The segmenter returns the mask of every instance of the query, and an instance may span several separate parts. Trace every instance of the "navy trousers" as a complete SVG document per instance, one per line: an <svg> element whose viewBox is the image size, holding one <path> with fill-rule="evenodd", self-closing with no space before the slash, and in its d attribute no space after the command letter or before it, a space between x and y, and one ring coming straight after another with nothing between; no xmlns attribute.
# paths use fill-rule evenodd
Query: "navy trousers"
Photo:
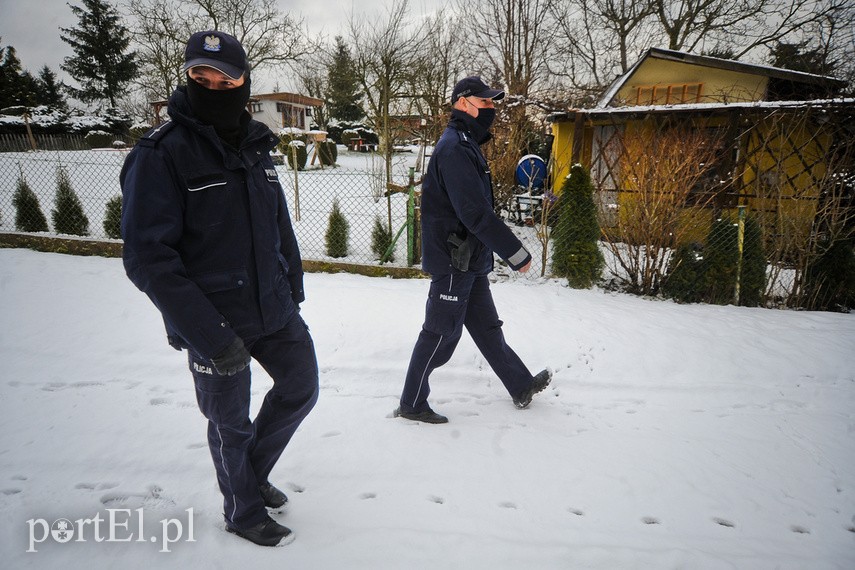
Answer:
<svg viewBox="0 0 855 570"><path fill-rule="evenodd" d="M269 474L298 427L316 403L318 395L318 368L313 342L307 327L298 313L282 329L271 335L255 339L245 339L246 346L253 357L273 379L274 385L268 392L254 421L249 420L251 374L249 367L231 377L219 375L211 363L191 351L189 357L199 408L208 421L208 441L220 489L224 497L224 516L229 527L241 529L249 528L264 520L267 514L258 486L267 481Z"/></svg>
<svg viewBox="0 0 855 570"><path fill-rule="evenodd" d="M502 323L496 310L486 275L478 275L467 272L432 276L426 308L425 321L414 348L409 365L400 404L403 411L418 413L429 408L427 401L430 392L429 379L432 372L450 359L460 339L464 325L480 351L511 395L515 397L529 387L533 379L532 375L517 355L506 343L501 329Z"/></svg>

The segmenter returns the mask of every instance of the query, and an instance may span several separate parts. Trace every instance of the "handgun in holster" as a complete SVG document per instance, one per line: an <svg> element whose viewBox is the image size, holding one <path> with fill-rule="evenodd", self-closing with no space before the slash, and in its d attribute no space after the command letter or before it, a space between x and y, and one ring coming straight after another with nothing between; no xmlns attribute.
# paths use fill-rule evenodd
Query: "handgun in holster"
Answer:
<svg viewBox="0 0 855 570"><path fill-rule="evenodd" d="M469 264L472 253L471 242L468 236L464 238L453 232L448 235L447 242L449 247L451 258L451 263L453 268L461 272L468 272Z"/></svg>

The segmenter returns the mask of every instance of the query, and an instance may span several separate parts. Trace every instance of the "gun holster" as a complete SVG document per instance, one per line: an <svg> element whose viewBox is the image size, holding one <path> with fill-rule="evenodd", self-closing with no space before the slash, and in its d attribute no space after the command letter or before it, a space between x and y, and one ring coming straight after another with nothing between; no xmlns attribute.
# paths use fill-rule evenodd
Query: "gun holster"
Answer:
<svg viewBox="0 0 855 570"><path fill-rule="evenodd" d="M469 263L472 253L471 243L469 237L463 238L456 233L452 232L447 239L451 257L451 263L453 268L461 272L467 272L469 267Z"/></svg>

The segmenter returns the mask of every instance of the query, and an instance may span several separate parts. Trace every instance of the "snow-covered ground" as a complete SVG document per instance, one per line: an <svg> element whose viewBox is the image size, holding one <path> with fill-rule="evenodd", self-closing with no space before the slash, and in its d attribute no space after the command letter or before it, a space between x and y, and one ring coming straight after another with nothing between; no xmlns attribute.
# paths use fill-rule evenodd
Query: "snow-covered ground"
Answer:
<svg viewBox="0 0 855 570"><path fill-rule="evenodd" d="M452 420L446 425L425 425L391 417L421 320L427 281L307 274L304 315L315 337L321 371L321 397L271 476L292 498L289 511L273 516L296 531L297 541L283 548L260 548L222 531L221 504L185 357L167 346L157 310L125 277L121 261L0 249L0 514L0 565L4 568L58 568L519 569L852 569L855 560L855 315L676 304L602 292L570 290L555 283L502 282L493 287L509 341L534 371L549 365L555 372L553 384L525 410L517 410L466 335L451 362L433 375L432 405ZM254 365L256 406L271 380ZM62 544L58 519L68 519L72 540ZM163 528L175 543L163 545Z"/></svg>

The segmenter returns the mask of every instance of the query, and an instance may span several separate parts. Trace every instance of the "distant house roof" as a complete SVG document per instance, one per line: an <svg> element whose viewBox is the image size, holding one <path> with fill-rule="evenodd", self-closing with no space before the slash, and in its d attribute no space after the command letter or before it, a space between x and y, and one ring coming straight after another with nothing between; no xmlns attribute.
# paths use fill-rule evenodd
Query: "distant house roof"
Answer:
<svg viewBox="0 0 855 570"><path fill-rule="evenodd" d="M768 99L801 99L793 95L804 95L804 98L827 97L832 96L846 85L845 81L831 77L757 64L753 64L659 48L650 48L628 71L616 79L599 100L596 107L603 108L613 106L616 95L627 83L641 66L650 59L662 59L694 65L768 77L770 82Z"/></svg>
<svg viewBox="0 0 855 570"><path fill-rule="evenodd" d="M256 94L252 97L259 100L269 100L313 107L319 107L323 105L324 101L320 99L304 95L284 92L275 92L277 93Z"/></svg>

